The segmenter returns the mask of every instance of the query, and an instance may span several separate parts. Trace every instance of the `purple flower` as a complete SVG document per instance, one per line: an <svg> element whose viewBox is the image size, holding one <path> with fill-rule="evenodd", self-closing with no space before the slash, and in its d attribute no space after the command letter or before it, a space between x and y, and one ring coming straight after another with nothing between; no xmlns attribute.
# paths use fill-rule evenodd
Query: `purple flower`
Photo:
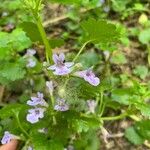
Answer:
<svg viewBox="0 0 150 150"><path fill-rule="evenodd" d="M104 4L105 2L105 0L99 0L100 4Z"/></svg>
<svg viewBox="0 0 150 150"><path fill-rule="evenodd" d="M108 6L106 6L103 8L104 12L108 13L110 11L110 7Z"/></svg>
<svg viewBox="0 0 150 150"><path fill-rule="evenodd" d="M44 115L45 109L43 108L36 108L28 110L29 114L28 113L26 118L27 120L28 121L33 124L39 121L39 119L44 117Z"/></svg>
<svg viewBox="0 0 150 150"><path fill-rule="evenodd" d="M96 86L100 84L100 79L97 77L95 75L92 71L93 70L89 69L87 70L75 72L75 75L79 77L84 78L84 80L90 83L91 85Z"/></svg>
<svg viewBox="0 0 150 150"><path fill-rule="evenodd" d="M3 12L1 16L4 17L8 16L10 14L7 12Z"/></svg>
<svg viewBox="0 0 150 150"><path fill-rule="evenodd" d="M25 57L31 57L36 54L36 51L33 49L28 49L25 55Z"/></svg>
<svg viewBox="0 0 150 150"><path fill-rule="evenodd" d="M36 66L36 61L32 59L34 58L29 58L28 60L27 58L27 63L26 67L28 68L32 68Z"/></svg>
<svg viewBox="0 0 150 150"><path fill-rule="evenodd" d="M74 150L74 147L71 145L68 146L68 147L63 150Z"/></svg>
<svg viewBox="0 0 150 150"><path fill-rule="evenodd" d="M28 100L27 103L28 105L33 106L41 105L42 106L48 107L48 105L44 99L43 98L43 93L38 92L37 95L37 97L31 97L31 100Z"/></svg>
<svg viewBox="0 0 150 150"><path fill-rule="evenodd" d="M96 101L94 100L87 100L87 102L88 108L90 113L95 113L95 109L97 105Z"/></svg>
<svg viewBox="0 0 150 150"><path fill-rule="evenodd" d="M11 132L6 131L5 130L4 135L1 141L2 144L6 144L10 142L11 140L15 138L16 137L12 134L9 133Z"/></svg>
<svg viewBox="0 0 150 150"><path fill-rule="evenodd" d="M53 82L52 81L48 81L47 80L46 85L49 91L50 95L52 95L54 89L53 84Z"/></svg>
<svg viewBox="0 0 150 150"><path fill-rule="evenodd" d="M29 146L27 150L34 150L33 147Z"/></svg>
<svg viewBox="0 0 150 150"><path fill-rule="evenodd" d="M53 54L53 59L55 64L49 67L48 70L54 70L53 74L54 73L56 75L65 75L70 73L71 71L71 67L72 67L74 63L72 62L65 62L65 55L63 53L59 54L61 55Z"/></svg>
<svg viewBox="0 0 150 150"><path fill-rule="evenodd" d="M54 110L59 111L65 111L69 110L69 106L66 104L64 99L59 99L58 101L57 99L57 103L54 107Z"/></svg>
<svg viewBox="0 0 150 150"><path fill-rule="evenodd" d="M36 62L33 58L33 57L36 53L37 52L33 49L28 49L25 55L24 56L25 59L26 57L27 63L26 67L31 68L35 67L36 63Z"/></svg>

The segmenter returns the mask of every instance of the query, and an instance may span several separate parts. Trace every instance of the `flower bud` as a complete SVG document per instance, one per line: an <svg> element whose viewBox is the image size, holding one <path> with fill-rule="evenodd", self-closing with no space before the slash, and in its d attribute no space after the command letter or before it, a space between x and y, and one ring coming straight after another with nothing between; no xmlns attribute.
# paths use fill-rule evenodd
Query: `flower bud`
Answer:
<svg viewBox="0 0 150 150"><path fill-rule="evenodd" d="M65 93L65 88L60 88L58 92L58 93L60 97L64 97L66 94L65 95L66 91Z"/></svg>
<svg viewBox="0 0 150 150"><path fill-rule="evenodd" d="M148 19L147 15L143 13L144 14L141 14L138 20L141 25L143 25L147 23Z"/></svg>

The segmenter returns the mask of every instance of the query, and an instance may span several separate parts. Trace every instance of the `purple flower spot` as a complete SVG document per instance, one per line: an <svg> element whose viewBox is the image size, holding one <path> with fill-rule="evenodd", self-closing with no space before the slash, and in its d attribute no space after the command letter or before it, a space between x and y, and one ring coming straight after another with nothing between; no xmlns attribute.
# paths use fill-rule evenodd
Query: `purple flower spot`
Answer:
<svg viewBox="0 0 150 150"><path fill-rule="evenodd" d="M33 147L29 146L27 150L34 150Z"/></svg>
<svg viewBox="0 0 150 150"><path fill-rule="evenodd" d="M88 108L90 113L95 113L95 109L97 105L96 101L94 100L87 100L87 102Z"/></svg>
<svg viewBox="0 0 150 150"><path fill-rule="evenodd" d="M43 93L38 92L37 95L37 97L31 97L31 100L28 100L27 103L28 105L33 106L37 106L38 105L48 107L48 105L44 99L43 98Z"/></svg>
<svg viewBox="0 0 150 150"><path fill-rule="evenodd" d="M33 124L39 121L39 119L43 118L44 116L45 109L43 108L34 108L36 109L32 109L28 110L29 114L28 113L26 118L27 120L28 121Z"/></svg>
<svg viewBox="0 0 150 150"><path fill-rule="evenodd" d="M108 13L110 11L110 7L108 6L106 6L103 8L104 12Z"/></svg>
<svg viewBox="0 0 150 150"><path fill-rule="evenodd" d="M12 134L9 133L11 132L6 131L5 130L4 135L1 141L2 144L6 144L10 142L11 140L15 138L16 137Z"/></svg>
<svg viewBox="0 0 150 150"><path fill-rule="evenodd" d="M99 0L100 4L104 4L105 2L105 0Z"/></svg>
<svg viewBox="0 0 150 150"><path fill-rule="evenodd" d="M27 58L27 63L26 67L28 68L32 68L36 66L36 61L32 59L34 58L29 58L28 60Z"/></svg>
<svg viewBox="0 0 150 150"><path fill-rule="evenodd" d="M25 57L31 57L36 54L36 51L33 49L28 49L25 55Z"/></svg>
<svg viewBox="0 0 150 150"><path fill-rule="evenodd" d="M100 84L100 79L97 77L95 75L92 71L91 69L87 69L89 70L79 71L74 74L79 77L84 78L84 80L90 83L91 85L96 86Z"/></svg>
<svg viewBox="0 0 150 150"><path fill-rule="evenodd" d="M32 68L36 66L36 62L33 58L33 57L36 53L37 52L33 49L28 49L25 55L24 54L24 58L26 58L27 63L26 67L28 68Z"/></svg>
<svg viewBox="0 0 150 150"><path fill-rule="evenodd" d="M56 75L65 75L70 73L71 71L71 67L72 67L74 63L72 62L65 62L65 55L63 53L59 54L61 55L53 54L53 59L55 64L49 67L48 70L54 70L53 74L54 73Z"/></svg>
<svg viewBox="0 0 150 150"><path fill-rule="evenodd" d="M64 99L59 99L58 101L57 99L57 103L54 107L54 110L59 111L65 111L69 110L69 108L68 103L67 105Z"/></svg>

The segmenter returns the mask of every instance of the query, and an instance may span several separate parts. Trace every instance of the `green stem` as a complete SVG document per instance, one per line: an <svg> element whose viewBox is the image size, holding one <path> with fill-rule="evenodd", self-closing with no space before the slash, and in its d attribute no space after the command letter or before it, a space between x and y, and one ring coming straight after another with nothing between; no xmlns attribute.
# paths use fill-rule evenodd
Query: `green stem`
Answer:
<svg viewBox="0 0 150 150"><path fill-rule="evenodd" d="M69 81L69 76L68 74L67 78L64 83L63 88L64 89L65 89Z"/></svg>
<svg viewBox="0 0 150 150"><path fill-rule="evenodd" d="M53 95L50 95L52 105L54 108L54 99Z"/></svg>
<svg viewBox="0 0 150 150"><path fill-rule="evenodd" d="M117 116L109 117L101 117L100 119L105 121L106 120L118 120L123 118L127 116L129 114L126 112L124 113L123 113Z"/></svg>
<svg viewBox="0 0 150 150"><path fill-rule="evenodd" d="M102 112L103 104L103 91L101 91L100 96L100 107L99 105L100 116L102 116Z"/></svg>
<svg viewBox="0 0 150 150"><path fill-rule="evenodd" d="M26 136L30 138L29 134L28 134L24 128L22 126L20 122L18 114L17 114L14 112L16 119L17 123L19 127Z"/></svg>
<svg viewBox="0 0 150 150"><path fill-rule="evenodd" d="M137 121L141 121L141 118L140 118L135 115L130 115L129 117L134 120Z"/></svg>
<svg viewBox="0 0 150 150"><path fill-rule="evenodd" d="M50 94L50 96L53 109L54 107L54 103L55 103L53 94ZM57 123L55 115L53 115L53 124L56 125Z"/></svg>
<svg viewBox="0 0 150 150"><path fill-rule="evenodd" d="M105 107L106 103L104 102L102 107L101 110L100 114L98 115L102 116L105 109Z"/></svg>
<svg viewBox="0 0 150 150"><path fill-rule="evenodd" d="M148 63L150 66L150 44L147 44L148 56Z"/></svg>
<svg viewBox="0 0 150 150"><path fill-rule="evenodd" d="M85 42L77 54L73 60L74 63L78 58L84 49L86 45L92 41L94 40L90 40L86 42Z"/></svg>
<svg viewBox="0 0 150 150"><path fill-rule="evenodd" d="M53 62L52 59L52 50L50 46L49 42L47 38L46 33L42 24L40 17L38 17L37 22L37 26L41 35L41 37L45 46L46 52L46 59L48 63L52 63Z"/></svg>

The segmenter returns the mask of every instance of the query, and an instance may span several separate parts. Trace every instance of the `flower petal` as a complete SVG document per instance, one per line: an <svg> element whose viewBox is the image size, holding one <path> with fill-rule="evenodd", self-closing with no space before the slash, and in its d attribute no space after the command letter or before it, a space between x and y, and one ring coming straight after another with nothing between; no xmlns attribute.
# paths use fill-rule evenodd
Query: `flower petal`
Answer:
<svg viewBox="0 0 150 150"><path fill-rule="evenodd" d="M28 68L32 68L36 66L36 61L30 58L30 59L27 60L27 64L26 67Z"/></svg>
<svg viewBox="0 0 150 150"><path fill-rule="evenodd" d="M74 65L74 62L66 62L65 65L66 67L70 67Z"/></svg>
<svg viewBox="0 0 150 150"><path fill-rule="evenodd" d="M72 71L68 68L64 66L64 67L59 68L58 66L55 71L56 72L52 72L56 75L65 75L71 72Z"/></svg>
<svg viewBox="0 0 150 150"><path fill-rule="evenodd" d="M56 69L56 65L53 65L47 68L49 70L55 70Z"/></svg>
<svg viewBox="0 0 150 150"><path fill-rule="evenodd" d="M60 105L56 105L54 106L54 110L59 111L65 111L69 110L69 106L66 104L65 104L61 106Z"/></svg>
<svg viewBox="0 0 150 150"><path fill-rule="evenodd" d="M39 99L43 99L43 93L39 92L37 92L37 95Z"/></svg>
<svg viewBox="0 0 150 150"><path fill-rule="evenodd" d="M65 56L64 53L60 53L59 57L59 61L63 62L65 60Z"/></svg>
<svg viewBox="0 0 150 150"><path fill-rule="evenodd" d="M54 63L57 64L58 60L59 60L59 56L57 54L53 54L53 57L52 55Z"/></svg>
<svg viewBox="0 0 150 150"><path fill-rule="evenodd" d="M94 86L98 86L100 82L100 79L97 77L93 78L90 78L87 80L90 84Z"/></svg>
<svg viewBox="0 0 150 150"><path fill-rule="evenodd" d="M74 73L74 75L79 77L84 78L85 74L86 76L86 71L78 71Z"/></svg>
<svg viewBox="0 0 150 150"><path fill-rule="evenodd" d="M5 131L4 135L1 141L2 144L6 144L10 142L11 140L11 134L7 131Z"/></svg>
<svg viewBox="0 0 150 150"><path fill-rule="evenodd" d="M34 106L38 104L34 101L28 100L27 103L29 106Z"/></svg>
<svg viewBox="0 0 150 150"><path fill-rule="evenodd" d="M39 118L38 117L33 115L34 114L28 114L26 118L27 120L28 121L33 124L39 121Z"/></svg>
<svg viewBox="0 0 150 150"><path fill-rule="evenodd" d="M88 108L90 113L95 113L95 109L97 105L96 101L94 100L87 100L87 102Z"/></svg>

